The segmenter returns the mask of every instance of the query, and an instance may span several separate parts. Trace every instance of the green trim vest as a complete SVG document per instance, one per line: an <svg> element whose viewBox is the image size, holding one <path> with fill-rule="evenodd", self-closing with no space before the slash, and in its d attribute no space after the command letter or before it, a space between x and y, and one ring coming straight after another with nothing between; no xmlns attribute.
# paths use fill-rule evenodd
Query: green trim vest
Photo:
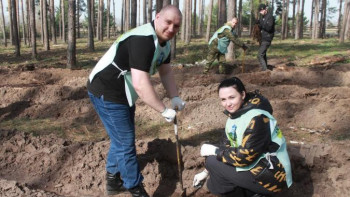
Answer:
<svg viewBox="0 0 350 197"><path fill-rule="evenodd" d="M228 25L225 25L223 26L217 30L211 38L209 42L209 46L211 44L214 39L218 39L218 44L217 48L220 52L224 54L227 53L227 48L230 43L230 39L229 39L226 37L225 36L221 38L218 38L218 34L222 33L225 29L230 29L228 30L232 31L232 27Z"/></svg>
<svg viewBox="0 0 350 197"><path fill-rule="evenodd" d="M228 119L226 125L225 129L226 135L232 146L237 147L241 145L243 139L243 135L251 120L254 117L262 114L268 117L270 120L271 140L276 143L280 146L278 150L274 153L265 153L260 156L255 162L250 165L246 167L236 167L236 171L247 171L254 167L262 158L266 158L270 162L269 156L276 156L282 164L285 170L286 174L286 178L287 186L290 187L292 183L292 177L291 166L288 154L286 145L286 141L281 131L277 125L276 119L268 112L264 110L256 109L252 109L247 112L238 118L234 119Z"/></svg>
<svg viewBox="0 0 350 197"><path fill-rule="evenodd" d="M92 71L89 76L90 83L92 82L96 74L98 73L111 64L112 64L121 72L118 77L119 78L122 74L124 77L125 87L125 91L129 106L133 106L137 100L138 96L132 84L131 72L126 70L121 70L118 66L114 61L115 56L118 49L119 43L131 36L153 36L155 46L155 50L150 69L149 74L153 75L157 72L157 68L166 60L170 53L170 43L166 42L165 46L163 47L159 45L158 38L154 29L151 24L152 23L147 23L147 24L134 28L118 37L118 38L109 49L103 56L96 65Z"/></svg>

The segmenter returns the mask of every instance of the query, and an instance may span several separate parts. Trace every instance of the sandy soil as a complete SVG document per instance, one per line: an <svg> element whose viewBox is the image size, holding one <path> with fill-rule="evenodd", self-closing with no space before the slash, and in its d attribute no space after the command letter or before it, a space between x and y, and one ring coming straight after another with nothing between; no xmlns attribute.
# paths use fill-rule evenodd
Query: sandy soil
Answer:
<svg viewBox="0 0 350 197"><path fill-rule="evenodd" d="M187 196L211 196L205 186L201 188L192 188L192 177L202 170L204 159L198 156L200 145L205 141L218 144L223 136L223 128L227 117L222 112L216 91L218 83L223 79L235 75L243 80L248 90L259 89L271 102L276 117L288 141L288 148L292 162L294 183L290 189L278 196L350 196L350 178L347 174L350 164L349 142L350 114L350 64L328 65L305 68L287 66L284 60L274 60L270 61L275 67L272 71L260 72L257 65L246 63L245 73L241 73L241 68L233 68L230 74L224 75L215 74L215 70L209 75L201 75L202 67L174 65L175 74L181 96L187 103L186 109L178 115L179 121L183 168L182 177ZM97 141L79 142L50 135L35 136L16 129L0 129L0 196L104 196L105 157L109 146L108 138ZM55 68L38 68L34 66L23 65L15 68L0 68L0 121L22 118L35 119L48 118L65 125L83 124L93 128L101 128L101 124L88 99L85 84L90 70L71 70ZM146 190L153 196L179 196L181 192L178 175L175 144L172 129L155 130L154 135L163 136L158 138L138 137L136 145ZM155 124L164 124L161 116L138 100L136 119L140 127ZM169 100L161 86L159 79L156 75L152 80L161 98L169 105ZM118 196L130 196L126 193ZM335 138L344 138L336 141Z"/></svg>

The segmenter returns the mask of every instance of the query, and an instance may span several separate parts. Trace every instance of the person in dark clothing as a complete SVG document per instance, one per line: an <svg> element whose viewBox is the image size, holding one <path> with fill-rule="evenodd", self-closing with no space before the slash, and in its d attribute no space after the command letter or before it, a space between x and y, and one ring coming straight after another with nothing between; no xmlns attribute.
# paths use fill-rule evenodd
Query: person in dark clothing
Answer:
<svg viewBox="0 0 350 197"><path fill-rule="evenodd" d="M233 77L222 81L218 88L219 95L222 105L225 109L224 113L228 116L225 129L227 140L226 146L219 147L209 144L202 144L200 152L201 156L206 156L205 169L201 172L195 175L193 182L193 186L197 186L209 176L207 186L210 192L216 195L223 196L234 196L273 195L292 185L292 178L291 167L286 145L286 141L279 128L276 120L272 115L273 110L269 101L257 91L251 92L246 92L244 85L239 78Z"/></svg>
<svg viewBox="0 0 350 197"><path fill-rule="evenodd" d="M266 52L270 46L274 36L275 28L275 20L272 14L268 11L268 7L264 4L260 4L258 8L259 12L262 16L257 22L261 31L261 41L258 53L258 59L261 66L262 71L264 71L268 69Z"/></svg>

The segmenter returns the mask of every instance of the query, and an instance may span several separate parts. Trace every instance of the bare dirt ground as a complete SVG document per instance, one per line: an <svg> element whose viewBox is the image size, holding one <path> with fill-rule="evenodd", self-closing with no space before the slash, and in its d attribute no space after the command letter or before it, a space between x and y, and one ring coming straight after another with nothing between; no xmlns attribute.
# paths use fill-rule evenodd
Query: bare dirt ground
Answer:
<svg viewBox="0 0 350 197"><path fill-rule="evenodd" d="M181 96L187 103L186 109L178 115L180 130L180 140L183 159L183 181L187 196L211 196L205 186L199 189L192 187L193 176L202 170L204 159L199 156L200 145L205 141L218 144L224 134L224 127L226 119L217 97L217 85L222 79L235 75L243 80L248 90L259 89L270 101L274 109L274 113L288 142L288 148L293 168L294 184L290 189L278 196L350 196L350 177L347 173L350 166L350 146L349 142L350 114L350 64L324 65L306 68L287 66L284 59L275 59L270 61L275 67L272 71L260 72L257 65L246 63L245 73L241 73L241 68L234 68L229 75L217 75L214 70L210 75L201 75L202 67L198 66L185 67L177 65L174 69ZM109 146L108 139L78 141L67 138L62 138L52 134L36 136L17 129L0 129L0 196L104 196L105 157ZM85 125L86 131L82 131L83 135L92 135L94 131L103 128L88 99L85 86L89 70L73 70L54 68L40 68L33 66L24 65L13 68L0 68L0 122L17 118L33 120L38 119L50 119L68 128L77 125ZM146 189L152 196L179 196L181 191L179 187L175 143L171 124L167 127L159 114L138 101L136 119L138 125L137 150ZM162 99L170 104L157 76L152 79ZM145 134L141 128L151 128ZM128 196L128 194L121 194L118 196Z"/></svg>

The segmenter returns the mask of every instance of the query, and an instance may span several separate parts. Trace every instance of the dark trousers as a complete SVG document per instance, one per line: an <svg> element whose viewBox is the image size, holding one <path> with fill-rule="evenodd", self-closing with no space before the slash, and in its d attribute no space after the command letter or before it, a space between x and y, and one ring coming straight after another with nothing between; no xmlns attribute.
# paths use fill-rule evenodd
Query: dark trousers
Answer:
<svg viewBox="0 0 350 197"><path fill-rule="evenodd" d="M271 44L271 42L266 41L262 41L262 42L259 48L258 55L258 59L262 70L265 71L267 68L267 58L266 53Z"/></svg>
<svg viewBox="0 0 350 197"><path fill-rule="evenodd" d="M209 156L206 160L206 168L209 172L209 178L207 182L207 186L210 192L216 195L227 196L228 193L233 196L240 196L245 197L252 196L257 193L267 195L272 195L272 191L271 193L258 183L255 180L253 176L249 171L245 171L237 172L235 167L225 164L217 160L215 156Z"/></svg>

